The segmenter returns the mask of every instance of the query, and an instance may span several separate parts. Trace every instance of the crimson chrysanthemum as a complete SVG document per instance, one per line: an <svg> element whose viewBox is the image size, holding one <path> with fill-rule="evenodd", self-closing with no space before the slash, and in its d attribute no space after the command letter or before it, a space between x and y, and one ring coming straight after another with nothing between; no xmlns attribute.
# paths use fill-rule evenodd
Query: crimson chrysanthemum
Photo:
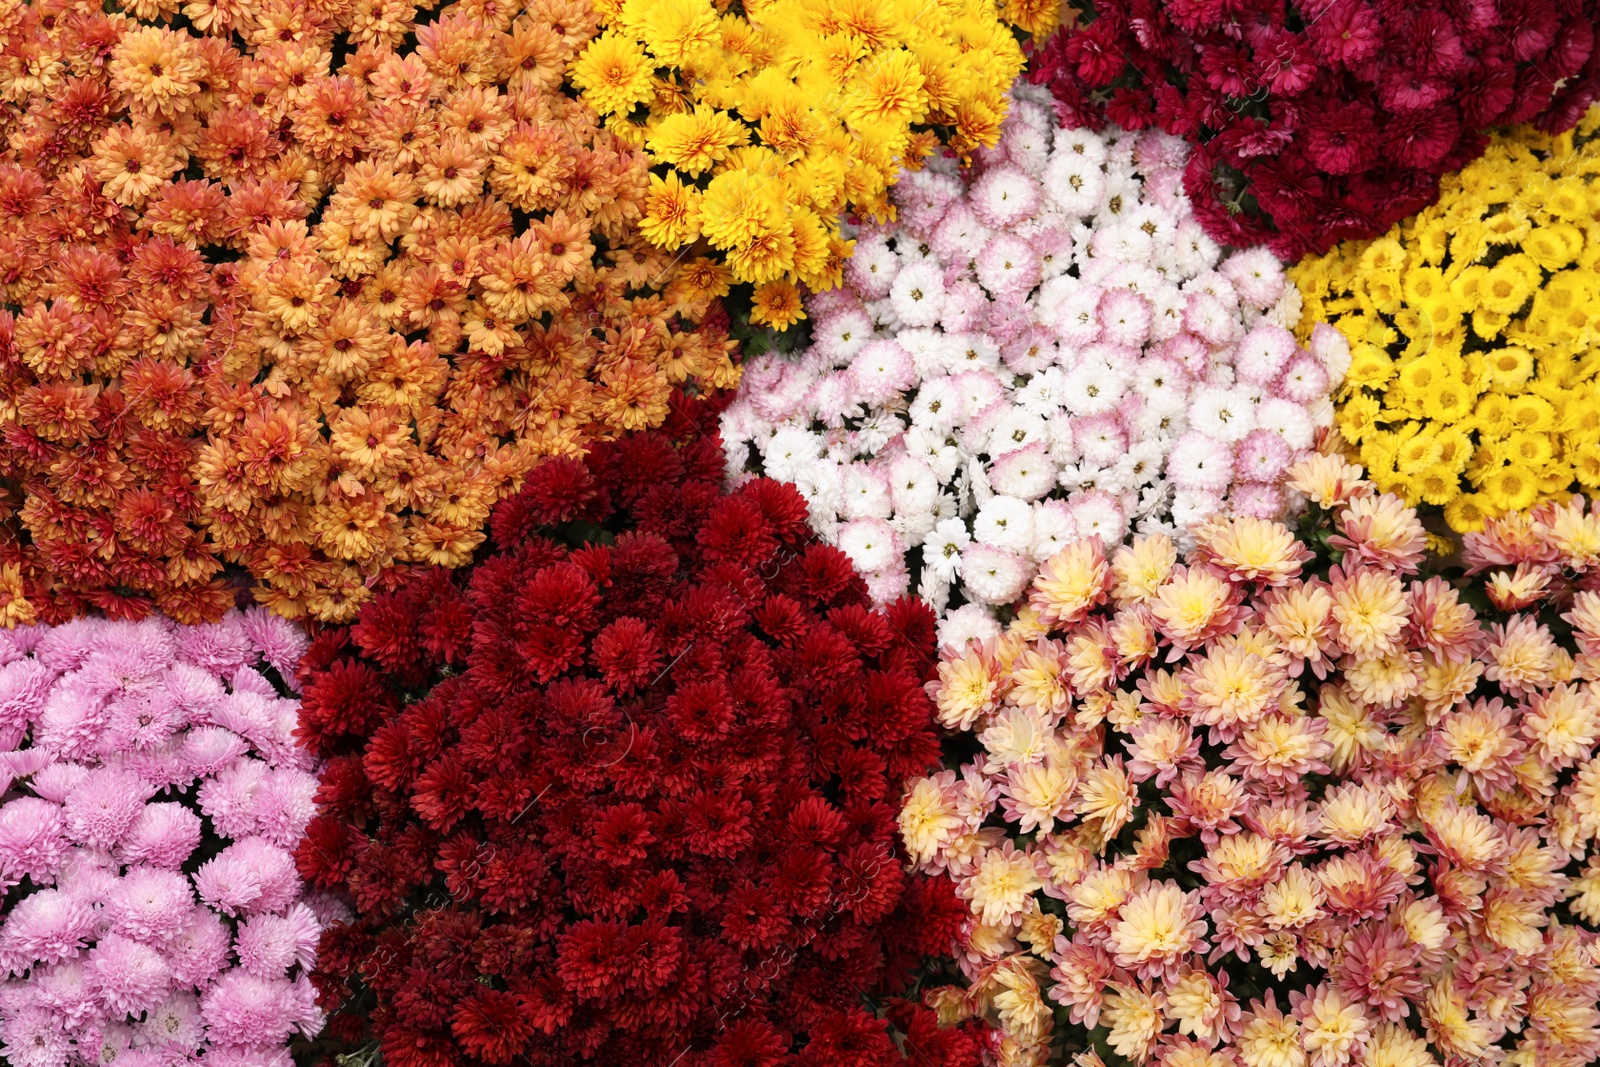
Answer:
<svg viewBox="0 0 1600 1067"><path fill-rule="evenodd" d="M931 769L940 752L926 692L935 665L933 616L923 604L903 600L878 611L841 553L816 542L795 489L762 479L724 491L720 445L707 433L716 404L680 402L663 431L637 434L541 465L491 519L496 545L468 571L415 574L369 603L356 626L323 632L303 662L307 710L301 733L329 759L300 867L308 880L356 900L357 918L330 934L320 985L336 1034L375 1038L395 1067L469 1062L546 1064L656 1062L665 1048L698 1065L893 1064L906 1053L939 1067L976 1064L978 1045L970 1029L941 1030L929 1008L904 1001L885 1015L861 1009L862 992L893 1002L926 956L948 953L964 914L948 882L909 875L892 831L900 781Z"/></svg>
<svg viewBox="0 0 1600 1067"><path fill-rule="evenodd" d="M1600 7L1594 0L1567 3L1369 3L1365 0L1096 0L1088 23L1067 24L1035 53L1030 77L1050 87L1064 125L1100 127L1109 120L1127 129L1158 127L1197 144L1184 180L1198 218L1214 240L1234 246L1266 244L1287 260L1325 251L1344 239L1374 237L1435 199L1441 178L1482 153L1489 129L1534 121L1547 133L1571 129L1600 94L1600 50L1594 46Z"/></svg>

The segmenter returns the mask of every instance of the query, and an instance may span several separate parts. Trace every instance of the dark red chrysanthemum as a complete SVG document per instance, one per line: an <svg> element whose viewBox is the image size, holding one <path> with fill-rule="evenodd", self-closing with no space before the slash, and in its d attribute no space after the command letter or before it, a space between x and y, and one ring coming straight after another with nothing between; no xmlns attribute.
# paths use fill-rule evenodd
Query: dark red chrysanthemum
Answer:
<svg viewBox="0 0 1600 1067"><path fill-rule="evenodd" d="M1372 237L1435 197L1440 179L1480 153L1490 128L1533 121L1549 133L1570 129L1600 95L1600 0L1421 0L1096 0L1087 19L1069 23L1031 54L1030 78L1049 87L1062 124L1099 129L1108 119L1132 131L1154 126L1192 142L1198 162L1184 181L1199 222L1214 239L1228 246L1263 244L1287 260L1324 252L1342 239ZM1232 171L1224 181L1213 180L1219 166ZM1250 203L1238 194L1245 188L1257 193Z"/></svg>
<svg viewBox="0 0 1600 1067"><path fill-rule="evenodd" d="M666 429L599 444L582 460L549 461L494 515L495 546L465 571L418 570L381 589L354 626L320 634L303 664L304 733L327 759L315 816L297 858L304 877L355 902L355 917L330 929L320 988L340 1034L359 1044L376 1037L388 1063L558 1065L662 1062L662 1050L714 1067L904 1063L887 1018L856 1009L863 992L888 1004L917 977L923 958L949 951L964 910L947 880L908 876L896 835L895 804L902 781L937 766L940 746L924 684L936 673L934 615L920 600L875 609L846 557L811 534L805 501L792 486L759 479L728 492L708 405L677 405ZM899 1003L892 1026L937 1067L975 1067L979 1046L963 1033L939 1031L929 1008Z"/></svg>

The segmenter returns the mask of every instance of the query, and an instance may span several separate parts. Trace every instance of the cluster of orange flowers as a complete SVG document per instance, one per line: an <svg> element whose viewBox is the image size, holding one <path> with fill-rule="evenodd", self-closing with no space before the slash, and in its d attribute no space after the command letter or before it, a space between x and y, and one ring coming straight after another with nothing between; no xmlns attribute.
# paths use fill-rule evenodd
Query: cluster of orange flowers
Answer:
<svg viewBox="0 0 1600 1067"><path fill-rule="evenodd" d="M649 181L648 158L598 126L592 110L562 91L568 65L598 29L585 0L535 0L524 10L492 0L455 3L420 18L407 0L193 0L179 8L178 0L136 0L114 15L82 0L0 1L0 205L0 478L8 536L0 550L0 622L62 619L90 607L127 616L158 609L183 622L217 617L235 602L230 563L253 574L256 598L284 615L349 620L383 568L403 563L459 565L471 558L490 510L542 455L579 453L590 440L661 423L674 387L730 388L738 379L717 298L727 292L727 269L704 259L673 261L637 235Z"/></svg>

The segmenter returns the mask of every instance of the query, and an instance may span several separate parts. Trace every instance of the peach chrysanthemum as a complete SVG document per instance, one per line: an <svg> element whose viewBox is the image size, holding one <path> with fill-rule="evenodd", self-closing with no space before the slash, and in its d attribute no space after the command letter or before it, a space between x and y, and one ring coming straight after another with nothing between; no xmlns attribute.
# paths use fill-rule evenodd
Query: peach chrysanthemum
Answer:
<svg viewBox="0 0 1600 1067"><path fill-rule="evenodd" d="M1087 822L1091 823L1096 834L1103 839L1113 838L1132 817L1133 810L1138 803L1137 791L1129 779L1120 756L1096 763L1083 771L1072 809Z"/></svg>
<svg viewBox="0 0 1600 1067"><path fill-rule="evenodd" d="M1205 935L1208 929L1198 894L1187 893L1174 882L1150 882L1134 893L1120 908L1118 919L1110 929L1107 944L1117 963L1143 978L1155 977L1164 973L1188 953L1206 951Z"/></svg>
<svg viewBox="0 0 1600 1067"><path fill-rule="evenodd" d="M912 862L922 867L930 867L939 851L965 827L965 820L959 815L951 790L955 776L953 771L947 771L933 777L918 779L910 784L901 805L898 821L902 841Z"/></svg>
<svg viewBox="0 0 1600 1067"><path fill-rule="evenodd" d="M1600 562L1600 513L1592 505L1586 510L1583 496L1574 495L1566 505L1548 504L1545 519L1549 531L1548 537L1570 569L1587 571Z"/></svg>
<svg viewBox="0 0 1600 1067"><path fill-rule="evenodd" d="M1389 654L1397 648L1398 639L1406 624L1405 594L1399 578L1392 572L1376 569L1345 570L1335 566L1329 573L1330 595L1334 601L1332 611L1338 643L1347 652L1359 658L1370 658Z"/></svg>
<svg viewBox="0 0 1600 1067"><path fill-rule="evenodd" d="M1239 728L1256 722L1277 705L1288 679L1284 671L1261 657L1237 648L1216 648L1207 656L1191 660L1182 677L1186 693L1184 707L1196 724L1210 726L1215 737L1229 739L1235 737Z"/></svg>
<svg viewBox="0 0 1600 1067"><path fill-rule="evenodd" d="M1041 623L1065 628L1080 620L1093 608L1103 603L1110 591L1112 577L1099 537L1094 537L1074 542L1044 563L1032 584L1028 601L1038 614Z"/></svg>
<svg viewBox="0 0 1600 1067"><path fill-rule="evenodd" d="M1498 570L1489 575L1484 584L1484 591L1493 606L1499 611L1510 612L1525 609L1537 603L1548 594L1554 577L1551 568L1527 563L1519 563L1513 572Z"/></svg>
<svg viewBox="0 0 1600 1067"><path fill-rule="evenodd" d="M1325 984L1318 987L1295 1006L1295 1013L1302 1026L1302 1043L1308 1055L1309 1067L1343 1067L1361 1054L1371 1030L1371 1023L1360 1005L1349 1000L1336 988ZM1296 995L1291 993L1292 1003Z"/></svg>
<svg viewBox="0 0 1600 1067"><path fill-rule="evenodd" d="M1299 1023L1293 1015L1286 1015L1277 1008L1274 995L1269 989L1266 1002L1251 1002L1249 1013L1242 1026L1237 1045L1239 1056L1245 1067L1307 1067L1307 1058L1302 1045L1302 1037Z"/></svg>
<svg viewBox="0 0 1600 1067"><path fill-rule="evenodd" d="M987 851L978 862L975 869L957 884L957 895L971 903L973 914L987 924L996 925L1006 923L1021 913L1032 894L1043 887L1030 854L1013 848L1009 841L1000 847Z"/></svg>
<svg viewBox="0 0 1600 1067"><path fill-rule="evenodd" d="M1203 968L1191 968L1185 970L1167 990L1166 1014L1177 1022L1180 1035L1188 1035L1208 1044L1229 1038L1238 1025L1240 1013L1236 1000L1227 992L1225 971L1221 981ZM1169 1055L1164 1062L1170 1064L1173 1058Z"/></svg>
<svg viewBox="0 0 1600 1067"><path fill-rule="evenodd" d="M1000 1024L1006 1033L1025 1046L1036 1047L1047 1039L1051 1033L1054 1015L1051 1007L1045 1003L1038 982L1046 973L1045 963L1031 956L1014 956L1004 961L986 975L985 985L994 985L989 994Z"/></svg>
<svg viewBox="0 0 1600 1067"><path fill-rule="evenodd" d="M1325 677L1329 666L1329 655L1335 651L1332 613L1333 601L1324 583L1313 581L1297 585L1293 584L1269 591L1263 598L1262 624L1270 631L1284 651L1295 660L1290 669L1290 674L1299 675L1307 665L1317 677Z"/></svg>
<svg viewBox="0 0 1600 1067"><path fill-rule="evenodd" d="M1312 558L1312 554L1284 524L1245 516L1212 520L1195 530L1196 554L1200 560L1223 569L1231 580L1269 586L1281 586L1298 576L1305 562Z"/></svg>
<svg viewBox="0 0 1600 1067"><path fill-rule="evenodd" d="M1251 778L1269 781L1294 781L1312 773L1330 773L1324 760L1332 751L1332 745L1322 738L1326 728L1326 721L1304 715L1288 716L1270 714L1241 731L1238 737L1222 754L1234 760L1235 771Z"/></svg>
<svg viewBox="0 0 1600 1067"><path fill-rule="evenodd" d="M1523 747L1513 728L1513 710L1496 699L1490 701L1479 700L1446 715L1440 721L1435 733L1435 744L1444 759L1460 767L1462 772L1470 777L1480 794L1513 788L1516 782L1514 768L1522 759Z"/></svg>
<svg viewBox="0 0 1600 1067"><path fill-rule="evenodd" d="M1373 491L1371 483L1367 481L1363 470L1337 456L1318 453L1297 462L1288 470L1286 483L1290 488L1306 494L1319 508L1332 509Z"/></svg>
<svg viewBox="0 0 1600 1067"><path fill-rule="evenodd" d="M1153 778L1158 789L1164 787L1183 769L1201 767L1199 738L1195 737L1188 723L1164 717L1149 716L1133 727L1126 745L1130 757L1127 767L1131 781L1140 782Z"/></svg>
<svg viewBox="0 0 1600 1067"><path fill-rule="evenodd" d="M1189 567L1176 570L1160 588L1151 606L1151 610L1161 632L1175 647L1186 648L1200 644L1222 630L1232 622L1235 591L1226 581L1204 568Z"/></svg>
<svg viewBox="0 0 1600 1067"><path fill-rule="evenodd" d="M1337 525L1340 532L1329 539L1330 546L1345 550L1344 566L1374 565L1408 573L1413 572L1423 559L1426 549L1426 533L1414 509L1392 494L1357 496L1338 515Z"/></svg>
<svg viewBox="0 0 1600 1067"><path fill-rule="evenodd" d="M1470 1061L1485 1056L1494 1038L1485 1019L1470 1014L1465 998L1456 988L1453 976L1447 973L1437 980L1420 1006L1421 1018L1430 1040L1444 1052Z"/></svg>
<svg viewBox="0 0 1600 1067"><path fill-rule="evenodd" d="M1051 716L1062 714L1070 705L1070 689L1062 673L1063 665L1057 643L1041 638L1033 647L1022 650L1013 661L1009 672L1011 684L1006 701L1024 709L1033 709Z"/></svg>
<svg viewBox="0 0 1600 1067"><path fill-rule="evenodd" d="M1102 1020L1108 1027L1107 1043L1119 1055L1139 1064L1147 1059L1165 1022L1163 1012L1165 1001L1164 993L1150 991L1142 986L1116 983L1111 986L1114 991L1106 1000Z"/></svg>
<svg viewBox="0 0 1600 1067"><path fill-rule="evenodd" d="M1549 685L1554 679L1557 649L1548 629L1531 616L1518 614L1503 624L1497 624L1491 628L1487 649L1491 662L1485 670L1485 677L1513 694L1529 693Z"/></svg>
<svg viewBox="0 0 1600 1067"><path fill-rule="evenodd" d="M1458 866L1470 871L1480 871L1490 866L1506 852L1506 843L1492 821L1474 808L1447 803L1438 810L1426 813L1422 817L1424 831L1441 856Z"/></svg>
<svg viewBox="0 0 1600 1067"><path fill-rule="evenodd" d="M1286 869L1282 878L1268 885L1263 892L1256 909L1269 927L1274 930L1294 929L1306 926L1321 915L1326 896L1320 882L1302 867L1291 866Z"/></svg>
<svg viewBox="0 0 1600 1067"><path fill-rule="evenodd" d="M1385 654L1363 659L1353 659L1345 664L1345 684L1352 697L1373 707L1388 708L1398 706L1419 692L1423 683L1423 659L1420 653L1402 650L1392 650Z"/></svg>
<svg viewBox="0 0 1600 1067"><path fill-rule="evenodd" d="M1056 821L1069 814L1074 791L1079 779L1078 767L1069 754L1058 749L1036 763L1015 765L1007 773L1003 783L1001 805L1008 821L1016 820L1020 833L1027 833L1036 829L1043 835L1055 830Z"/></svg>
<svg viewBox="0 0 1600 1067"><path fill-rule="evenodd" d="M939 666L937 683L930 683L930 690L936 705L938 721L948 729L968 730L979 718L994 710L1003 695L997 666L990 655L978 648L970 648L959 657L942 661Z"/></svg>
<svg viewBox="0 0 1600 1067"><path fill-rule="evenodd" d="M1164 534L1135 536L1131 544L1119 547L1111 559L1112 583L1111 595L1119 608L1148 602L1170 575L1177 561L1177 550L1172 540Z"/></svg>
<svg viewBox="0 0 1600 1067"><path fill-rule="evenodd" d="M1134 876L1125 869L1113 867L1099 867L1085 874L1066 894L1068 916L1076 926L1109 930L1124 903L1130 898L1134 890Z"/></svg>
<svg viewBox="0 0 1600 1067"><path fill-rule="evenodd" d="M1534 753L1541 762L1560 769L1571 766L1591 752L1600 738L1600 704L1593 687L1578 688L1567 684L1559 684L1549 690L1533 694L1520 726L1521 731L1534 745Z"/></svg>

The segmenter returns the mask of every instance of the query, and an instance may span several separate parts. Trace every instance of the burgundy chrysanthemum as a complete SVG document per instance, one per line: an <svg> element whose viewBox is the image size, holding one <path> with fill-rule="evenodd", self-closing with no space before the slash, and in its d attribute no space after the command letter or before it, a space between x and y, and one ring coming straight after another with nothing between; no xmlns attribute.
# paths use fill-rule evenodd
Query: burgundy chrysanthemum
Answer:
<svg viewBox="0 0 1600 1067"><path fill-rule="evenodd" d="M1195 144L1203 161L1185 182L1198 220L1211 236L1226 245L1264 244L1288 260L1323 252L1342 239L1372 237L1433 200L1441 177L1480 154L1488 128L1533 122L1549 133L1571 128L1600 95L1600 0L1424 0L1096 0L1089 22L1066 26L1034 52L1030 77L1050 88L1062 123L1099 129L1108 119L1129 130L1156 126Z"/></svg>
<svg viewBox="0 0 1600 1067"><path fill-rule="evenodd" d="M938 764L939 746L924 685L936 671L934 617L919 600L875 610L846 557L810 533L805 501L791 486L760 479L727 493L712 404L677 405L666 429L596 446L583 460L549 460L494 515L495 548L468 571L414 573L367 605L355 626L322 634L304 659L306 738L327 760L315 817L298 860L306 879L354 899L358 916L329 933L318 981L336 1032L354 1041L375 1038L396 1065L661 1063L681 1051L694 1067L903 1064L906 1053L930 1067L971 1067L980 1055L974 1033L940 1030L928 1008L894 1000L930 956L947 952L966 915L948 880L908 877L893 826L901 782ZM860 1010L862 993L895 1005L887 1017Z"/></svg>

